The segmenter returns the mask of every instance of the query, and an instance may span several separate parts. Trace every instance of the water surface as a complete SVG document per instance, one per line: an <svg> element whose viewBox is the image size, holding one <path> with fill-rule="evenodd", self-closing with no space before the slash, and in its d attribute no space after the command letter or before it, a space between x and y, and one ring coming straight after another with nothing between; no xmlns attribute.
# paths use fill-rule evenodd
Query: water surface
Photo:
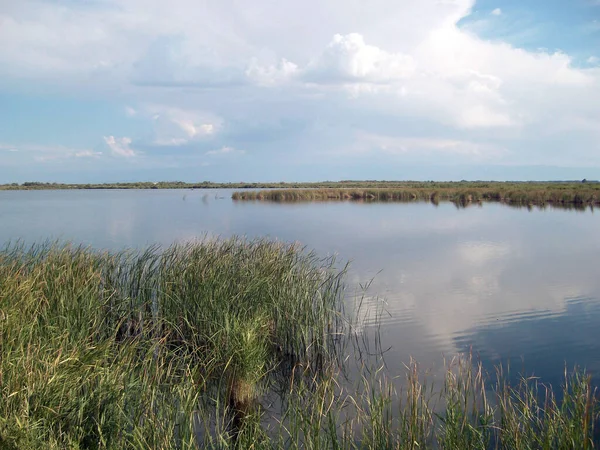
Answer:
<svg viewBox="0 0 600 450"><path fill-rule="evenodd" d="M559 383L566 366L583 365L592 373L600 372L600 233L600 217L591 211L516 209L493 203L458 210L453 204L336 202L281 204L261 202L233 202L227 190L101 190L93 191L0 191L0 244L19 239L27 243L50 239L67 240L103 249L119 249L159 243L163 245L209 236L245 235L299 242L323 255L337 254L340 261L351 260L347 283L350 294L373 279L364 303L372 312L386 307L380 318L381 346L388 350L384 359L391 375L402 372L403 366L412 356L424 367L440 370L443 357L451 357L459 352L471 351L491 369L495 363L509 361L514 370L534 374L551 383ZM376 321L373 313L364 326L374 328Z"/></svg>

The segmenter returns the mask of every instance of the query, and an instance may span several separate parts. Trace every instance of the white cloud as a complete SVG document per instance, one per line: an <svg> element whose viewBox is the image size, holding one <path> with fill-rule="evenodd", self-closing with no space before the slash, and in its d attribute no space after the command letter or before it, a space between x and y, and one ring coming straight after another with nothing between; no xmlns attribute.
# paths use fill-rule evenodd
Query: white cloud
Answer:
<svg viewBox="0 0 600 450"><path fill-rule="evenodd" d="M32 168L31 162L43 164L52 164L56 165L60 164L63 169L74 166L76 164L85 164L84 160L99 160L102 156L102 152L84 148L73 148L60 145L52 145L32 144L28 143L22 144L12 144L0 143L0 153L6 152L4 157L1 157L2 165L6 167L25 167ZM45 166L44 170L50 170L50 166Z"/></svg>
<svg viewBox="0 0 600 450"><path fill-rule="evenodd" d="M163 146L181 146L197 140L209 138L220 132L223 122L221 118L213 114L201 111L157 104L144 104L140 109L138 114L152 120L155 134L154 145Z"/></svg>
<svg viewBox="0 0 600 450"><path fill-rule="evenodd" d="M189 140L185 138L169 138L165 139L161 138L157 138L153 143L158 146L169 146L174 147L181 146L186 144L190 141Z"/></svg>
<svg viewBox="0 0 600 450"><path fill-rule="evenodd" d="M596 56L590 56L586 61L588 64L595 65L599 63L600 63L600 58L599 58Z"/></svg>
<svg viewBox="0 0 600 450"><path fill-rule="evenodd" d="M320 56L309 63L304 73L304 78L309 81L331 83L362 82L387 82L410 77L415 73L416 65L411 56L398 53L389 53L375 46L366 44L363 35L356 33L345 35L336 34Z"/></svg>
<svg viewBox="0 0 600 450"><path fill-rule="evenodd" d="M515 122L509 115L496 111L485 105L480 104L469 107L458 114L456 118L456 123L460 126L466 128L502 127L513 125Z"/></svg>
<svg viewBox="0 0 600 450"><path fill-rule="evenodd" d="M110 149L113 155L124 157L132 157L136 156L136 152L132 149L131 150L130 144L132 143L132 139L128 137L115 138L114 136L105 136L104 140Z"/></svg>
<svg viewBox="0 0 600 450"><path fill-rule="evenodd" d="M39 0L0 3L0 80L11 86L52 86L53 92L84 93L88 97L122 102L126 115L149 120L151 131L123 132L132 138L111 138L117 154L135 154L130 140L163 146L208 145L216 149L224 144L249 150L271 148L269 156L286 148L286 159L303 159L308 145L321 151L348 142L347 134L332 135L337 130L384 136L413 136L414 126L425 139L473 144L445 149L466 148L482 157L493 149L509 149L511 162L572 164L573 159L600 164L599 132L593 125L600 122L600 68L577 68L568 53L522 50L497 39L490 41L457 24L472 11L475 0L373 0L367 3L357 0L282 2L259 0L251 3L197 2L190 0L104 0L100 2L64 2L59 5ZM562 135L562 152L556 134L573 132L573 136ZM409 142L402 143L407 148L419 147ZM573 151L564 152L565 141Z"/></svg>
<svg viewBox="0 0 600 450"><path fill-rule="evenodd" d="M210 156L234 155L241 155L245 154L245 150L238 150L232 147L226 146L223 147L217 150L212 150L205 153L205 155Z"/></svg>
<svg viewBox="0 0 600 450"><path fill-rule="evenodd" d="M36 161L46 161L71 158L76 157L96 157L102 154L102 152L96 152L90 149L82 149L72 148L60 145L21 144L10 144L0 143L0 149L12 153L18 153L24 155L32 155Z"/></svg>
<svg viewBox="0 0 600 450"><path fill-rule="evenodd" d="M352 148L355 153L370 153L379 152L391 155L434 155L438 156L445 155L466 157L472 160L490 160L504 155L507 153L505 149L491 144L483 144L466 140L442 138L414 137L401 137L385 135L367 134L360 134L356 136L356 143Z"/></svg>
<svg viewBox="0 0 600 450"><path fill-rule="evenodd" d="M499 8L494 8L496 9L492 10L491 14L497 16L503 15L502 14L502 10Z"/></svg>
<svg viewBox="0 0 600 450"><path fill-rule="evenodd" d="M246 76L255 83L262 86L273 86L285 83L298 74L298 66L284 58L276 65L260 65L256 59L253 59L245 72Z"/></svg>
<svg viewBox="0 0 600 450"><path fill-rule="evenodd" d="M215 131L215 125L209 123L205 124L196 124L191 120L181 120L173 119L173 122L177 124L191 139L197 136L204 136L213 134Z"/></svg>
<svg viewBox="0 0 600 450"><path fill-rule="evenodd" d="M89 150L82 150L84 151L79 151L74 153L73 156L79 158L96 158L100 157L103 153L101 152L97 152Z"/></svg>

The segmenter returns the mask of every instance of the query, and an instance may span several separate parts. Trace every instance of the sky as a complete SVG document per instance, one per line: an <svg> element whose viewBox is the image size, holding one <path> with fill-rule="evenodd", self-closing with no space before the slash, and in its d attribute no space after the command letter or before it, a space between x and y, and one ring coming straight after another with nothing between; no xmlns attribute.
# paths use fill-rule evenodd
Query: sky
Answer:
<svg viewBox="0 0 600 450"><path fill-rule="evenodd" d="M399 180L529 180L600 179L600 0L234 0L0 0L0 183L35 181L83 183L129 181L306 181L360 179Z"/></svg>

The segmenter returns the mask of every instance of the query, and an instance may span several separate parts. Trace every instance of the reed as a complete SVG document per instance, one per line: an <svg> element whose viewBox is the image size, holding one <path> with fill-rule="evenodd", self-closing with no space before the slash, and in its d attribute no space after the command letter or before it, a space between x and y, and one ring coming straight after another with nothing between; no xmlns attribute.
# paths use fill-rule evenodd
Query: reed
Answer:
<svg viewBox="0 0 600 450"><path fill-rule="evenodd" d="M0 448L12 449L273 448L473 449L592 448L598 445L598 397L585 371L565 372L565 383L559 393L535 379L523 379L513 387L501 369L490 377L469 355L449 361L444 380L432 379L411 361L400 384L382 369L360 364L357 378L346 377L346 364L362 362L353 348L343 346L357 339L343 307L343 267L337 267L333 259L321 259L297 246L262 240L233 239L211 240L139 251L101 252L71 245L11 245L0 253ZM277 408L265 404L275 394Z"/></svg>
<svg viewBox="0 0 600 450"><path fill-rule="evenodd" d="M513 387L500 366L494 374L486 373L481 364L468 355L463 355L448 362L443 380L429 379L427 373L420 370L417 363L413 361L407 364L403 386L399 391L392 380L381 373L362 377L356 385L344 388L330 380L315 387L296 386L281 423L269 432L277 438L276 444L271 441L272 447L283 448L412 449L471 449L475 450L502 449L595 449L600 443L597 427L600 419L599 400L597 394L585 372L577 369L566 374L560 392L534 378L520 378Z"/></svg>
<svg viewBox="0 0 600 450"><path fill-rule="evenodd" d="M441 201L450 201L462 206L483 201L495 201L515 205L597 205L600 201L600 184L578 183L555 183L549 184L533 183L415 183L396 187L352 188L282 189L255 191L237 191L232 194L232 200L256 200L280 202L309 201L337 201L342 200L365 201L393 201L398 202L421 201L430 201L435 204Z"/></svg>
<svg viewBox="0 0 600 450"><path fill-rule="evenodd" d="M122 439L154 438L151 446L163 447L174 425L183 423L174 416L173 405L179 404L188 417L183 421L190 425L199 395L218 397L240 429L242 416L249 414L257 397L278 379L277 372L287 364L302 365L308 373L336 362L333 342L341 324L341 270L335 270L333 258L322 260L296 246L262 240L250 241L235 239L176 245L164 250L153 248L139 252L102 253L71 245L11 246L0 253L1 366L2 404L0 411L0 436L3 442L13 442L17 447L38 446L47 441L60 448L93 445L107 446ZM164 414L174 419L165 430ZM151 422L151 431L143 424Z"/></svg>

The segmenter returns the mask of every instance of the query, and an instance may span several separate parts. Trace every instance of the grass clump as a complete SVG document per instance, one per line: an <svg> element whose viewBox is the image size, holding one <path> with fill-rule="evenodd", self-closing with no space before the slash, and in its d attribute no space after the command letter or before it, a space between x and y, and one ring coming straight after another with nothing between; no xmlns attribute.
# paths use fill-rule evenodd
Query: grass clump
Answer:
<svg viewBox="0 0 600 450"><path fill-rule="evenodd" d="M108 253L67 245L11 246L0 253L0 380L2 401L0 405L0 443L18 448L106 448L141 447L168 448L176 442L195 443L200 432L200 412L220 405L223 434L240 432L241 416L250 414L259 395L279 379L278 374L287 365L302 366L307 372L335 361L332 341L341 322L341 272L334 270L333 259L322 260L296 246L267 241L248 241L234 238L176 245L164 250L128 251Z"/></svg>

